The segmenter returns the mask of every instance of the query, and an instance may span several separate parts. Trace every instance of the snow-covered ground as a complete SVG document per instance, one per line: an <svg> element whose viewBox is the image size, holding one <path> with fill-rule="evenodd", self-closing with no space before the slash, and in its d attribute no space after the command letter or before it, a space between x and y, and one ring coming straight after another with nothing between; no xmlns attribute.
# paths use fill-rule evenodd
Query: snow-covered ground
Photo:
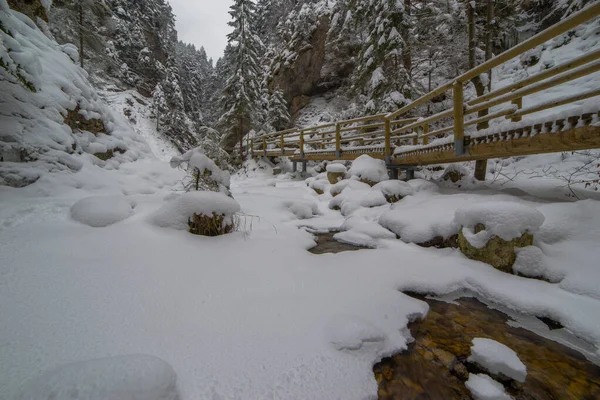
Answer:
<svg viewBox="0 0 600 400"><path fill-rule="evenodd" d="M154 224L153 214L173 199L184 173L159 160L141 160L110 171L88 163L77 173L50 173L26 188L0 187L0 386L4 394L45 384L35 377L64 364L139 353L165 360L176 373L180 399L285 399L294 398L329 399L373 399L378 391L371 366L381 358L406 348L410 338L406 323L427 313L427 304L402 294L401 289L445 294L465 288L509 309L553 318L590 345L581 350L590 358L598 361L600 341L600 301L597 241L600 237L600 204L591 200L575 203L548 203L482 189L464 193L417 181L413 185L414 194L393 205L354 209L348 219L328 207L332 194L318 195L301 180L290 179L290 175L272 176L270 168L251 170L259 165L251 162L247 173L234 176L232 190L244 213L241 226L246 231L215 238L200 237ZM382 235L377 220L384 213L408 207L412 214L425 216L413 224L429 224L433 219L425 215L436 213L442 219L475 198L520 203L536 208L546 217L536 240L544 270L556 271L562 278L557 284L501 273L488 265L466 259L458 250L425 248ZM368 237L374 250L316 256L306 251L315 244L311 235L299 226L310 226L321 230L344 227ZM73 207L79 200L92 197L97 204L132 205L103 227L93 227L72 218Z"/></svg>

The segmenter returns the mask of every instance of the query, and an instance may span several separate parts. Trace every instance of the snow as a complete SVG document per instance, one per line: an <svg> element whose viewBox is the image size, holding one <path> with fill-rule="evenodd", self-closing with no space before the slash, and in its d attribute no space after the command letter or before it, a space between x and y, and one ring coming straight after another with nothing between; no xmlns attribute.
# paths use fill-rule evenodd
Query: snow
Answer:
<svg viewBox="0 0 600 400"><path fill-rule="evenodd" d="M504 387L501 383L497 382L487 375L485 374L475 374L471 373L468 380L465 382L465 386L470 390L474 400L509 400L512 398L506 394Z"/></svg>
<svg viewBox="0 0 600 400"><path fill-rule="evenodd" d="M151 216L151 221L159 227L166 227L180 230L184 230L188 229L188 221L195 214L210 215L215 214L224 216L223 224L228 225L232 225L232 219L234 214L240 211L240 205L233 199L222 193L212 192L193 191L178 196L174 199L169 200L157 211Z"/></svg>
<svg viewBox="0 0 600 400"><path fill-rule="evenodd" d="M371 188L368 184L352 179L345 179L338 182L331 186L330 193L335 196L342 192L347 187L357 190L371 190Z"/></svg>
<svg viewBox="0 0 600 400"><path fill-rule="evenodd" d="M433 182L424 179L416 178L418 179L414 179L407 182L413 190L415 192L435 192L439 191L439 188L437 184Z"/></svg>
<svg viewBox="0 0 600 400"><path fill-rule="evenodd" d="M592 296L597 276L598 202L556 203L533 202L493 191L423 190L401 200L393 211L405 208L428 226L436 217L451 224L457 207L490 200L527 203L539 209L547 219L536 236L536 244L567 273L580 276L564 286L510 275L465 258L458 250L421 248L395 239L393 234L376 223L392 206L358 207L345 219L339 212L328 209L329 196L315 196L303 181L284 175L274 178L266 162L247 162L245 172L232 179L232 193L252 222L252 230L211 238L195 236L183 231L162 229L151 223L157 214L170 223L174 222L163 210L175 208L175 218L186 229L187 217L175 204L189 194L178 195L184 171L172 169L166 161L146 159L122 164L117 171L87 164L76 174L60 172L46 175L27 188L0 187L0 275L0 343L0 360L0 385L8 394L19 389L21 383L63 364L125 354L151 354L168 362L177 374L177 387L180 400L210 398L277 398L356 399L372 398L378 392L371 365L386 356L406 349L411 340L406 323L427 313L427 305L399 292L409 290L443 294L466 288L491 302L530 314L552 318L595 348L600 348L600 299ZM122 222L97 230L71 221L71 206L82 198L124 195L136 203L135 213ZM314 255L306 251L314 245L313 237L301 225L327 230L344 228L342 233L368 242L373 249L332 255ZM282 203L309 200L318 203L320 214L299 222ZM382 194L364 184L361 192Z"/></svg>
<svg viewBox="0 0 600 400"><path fill-rule="evenodd" d="M53 0L40 0L40 1L42 5L46 10L47 11L49 11L52 4Z"/></svg>
<svg viewBox="0 0 600 400"><path fill-rule="evenodd" d="M494 340L485 338L475 338L472 340L471 355L467 361L478 364L493 374L501 374L522 383L526 381L527 369L514 351L505 345Z"/></svg>
<svg viewBox="0 0 600 400"><path fill-rule="evenodd" d="M387 180L389 181L384 181L377 184L372 188L375 190L380 190L384 195L389 196L399 196L404 197L414 194L412 186L408 183L402 181L396 180Z"/></svg>
<svg viewBox="0 0 600 400"><path fill-rule="evenodd" d="M483 248L492 237L496 236L506 241L509 241L522 236L525 233L535 234L543 224L545 217L541 212L532 207L523 204L502 202L487 202L462 207L456 210L454 224L463 228L463 234L472 246L479 248ZM475 233L475 226L480 223L485 226L485 230Z"/></svg>
<svg viewBox="0 0 600 400"><path fill-rule="evenodd" d="M10 10L0 12L0 21L5 30L11 34L0 31L0 54L8 69L0 68L0 138L0 154L20 155L11 162L3 162L0 166L0 183L21 186L32 183L48 172L67 170L78 171L86 164L93 164L108 169L118 168L120 164L143 158L152 157L150 149L143 139L139 138L124 118L110 109L88 82L87 73L76 65L64 51L69 52L68 48L57 44L48 38L25 16ZM102 119L107 134L82 131L73 132L63 121L69 110L75 110L78 105L79 114L88 119L93 118ZM88 153L99 149L118 150L110 160L103 161ZM28 87L22 81L30 82Z"/></svg>
<svg viewBox="0 0 600 400"><path fill-rule="evenodd" d="M123 196L104 196L100 197L90 197L77 201L71 208L71 217L78 222L94 227L105 227L123 220L129 217L133 211L133 206L132 201Z"/></svg>
<svg viewBox="0 0 600 400"><path fill-rule="evenodd" d="M95 400L176 400L178 395L176 388L177 376L171 365L156 357L148 355L127 355L77 362L55 368L24 383L14 400L48 400L52 399Z"/></svg>
<svg viewBox="0 0 600 400"><path fill-rule="evenodd" d="M319 207L317 202L313 200L302 200L290 200L282 202L282 207L290 211L293 215L299 219L309 219L315 216L320 214Z"/></svg>
<svg viewBox="0 0 600 400"><path fill-rule="evenodd" d="M336 173L344 173L346 172L346 168L343 164L331 163L329 164L328 164L326 168L327 172Z"/></svg>
<svg viewBox="0 0 600 400"><path fill-rule="evenodd" d="M372 207L381 206L387 204L387 201L381 192L377 190L366 190L353 188L348 185L343 191L329 202L329 208L331 209L340 208L343 216L348 216L354 211L362 207Z"/></svg>
<svg viewBox="0 0 600 400"><path fill-rule="evenodd" d="M336 350L358 350L364 346L376 346L382 348L386 340L385 333L368 321L358 316L352 315L337 315L332 318L326 327L327 337Z"/></svg>
<svg viewBox="0 0 600 400"><path fill-rule="evenodd" d="M349 175L358 177L363 180L366 180L377 183L389 179L385 162L382 160L375 159L367 155L362 155L354 160L349 170Z"/></svg>

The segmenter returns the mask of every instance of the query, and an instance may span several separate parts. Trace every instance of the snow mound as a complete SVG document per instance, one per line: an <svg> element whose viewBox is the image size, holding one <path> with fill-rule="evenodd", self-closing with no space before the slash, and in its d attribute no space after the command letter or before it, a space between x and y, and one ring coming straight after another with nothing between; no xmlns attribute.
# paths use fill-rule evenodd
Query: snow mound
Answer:
<svg viewBox="0 0 600 400"><path fill-rule="evenodd" d="M502 374L521 383L525 382L527 371L526 367L521 361L515 352L505 345L494 340L483 338L474 338L472 342L471 355L467 361L478 364L493 374Z"/></svg>
<svg viewBox="0 0 600 400"><path fill-rule="evenodd" d="M368 184L355 180L350 179L346 179L338 182L331 186L330 193L335 196L340 193L346 188L348 187L359 190L371 190L371 188Z"/></svg>
<svg viewBox="0 0 600 400"><path fill-rule="evenodd" d="M156 357L147 355L127 355L122 356L78 362L66 365L47 372L26 382L16 396L14 400L48 400L53 399L108 400L177 400L176 382L178 378L172 367L164 361Z"/></svg>
<svg viewBox="0 0 600 400"><path fill-rule="evenodd" d="M164 205L151 216L151 221L156 225L160 227L166 227L181 230L188 230L188 220L195 214L211 215L214 213L218 215L224 215L223 225L231 225L233 221L232 219L234 214L240 211L240 205L233 199L224 194L215 192L209 192L193 191L181 195Z"/></svg>
<svg viewBox="0 0 600 400"><path fill-rule="evenodd" d="M354 160L350 168L349 173L351 176L355 176L362 180L364 180L376 183L387 180L389 179L385 162L383 160L375 159L367 155L362 155Z"/></svg>
<svg viewBox="0 0 600 400"><path fill-rule="evenodd" d="M368 321L358 316L352 315L338 315L331 318L326 328L327 336L330 343L338 350L360 350L364 345L369 344L381 345L386 339L384 332Z"/></svg>
<svg viewBox="0 0 600 400"><path fill-rule="evenodd" d="M458 227L453 220L453 208L458 207L463 204L459 198L455 199L449 196L420 197L414 196L409 196L401 202L394 205L392 209L383 213L379 219L379 224L397 235L404 243L424 243L437 237L447 238L458 233Z"/></svg>
<svg viewBox="0 0 600 400"><path fill-rule="evenodd" d="M463 227L463 234L472 246L479 248L483 248L492 236L496 236L506 241L512 240L521 236L526 232L533 233L537 232L543 223L545 219L544 215L534 208L526 205L514 202L505 202L491 201L483 203L468 205L456 210L455 215L455 225ZM474 234L475 225L479 223L484 224L486 229Z"/></svg>
<svg viewBox="0 0 600 400"><path fill-rule="evenodd" d="M327 165L326 170L327 172L336 173L345 173L346 171L346 167L342 164L335 163L331 163Z"/></svg>
<svg viewBox="0 0 600 400"><path fill-rule="evenodd" d="M522 248L515 248L516 256L516 260L513 266L513 271L524 276L534 278L542 278L556 284L566 277L564 272L556 271L549 266L545 256L540 248L535 246L529 246Z"/></svg>
<svg viewBox="0 0 600 400"><path fill-rule="evenodd" d="M469 374L469 379L465 382L465 386L470 390L474 400L509 400L512 398L505 393L504 386L487 375L483 374Z"/></svg>
<svg viewBox="0 0 600 400"><path fill-rule="evenodd" d="M439 190L439 186L435 183L434 182L423 179L414 179L407 182L411 187L415 193L420 192L438 192Z"/></svg>
<svg viewBox="0 0 600 400"><path fill-rule="evenodd" d="M380 191L357 189L347 186L340 194L332 199L329 204L329 209L340 209L343 216L349 216L354 211L362 207L372 207L381 206L387 204L387 201L384 196Z"/></svg>
<svg viewBox="0 0 600 400"><path fill-rule="evenodd" d="M309 184L309 187L316 191L320 192L322 192L318 194L323 194L327 192L329 190L330 186L330 182L326 179L316 179Z"/></svg>
<svg viewBox="0 0 600 400"><path fill-rule="evenodd" d="M131 201L124 196L103 196L101 197L89 197L78 201L71 207L70 212L72 218L81 223L94 227L105 227L126 219L133 213L133 205Z"/></svg>
<svg viewBox="0 0 600 400"><path fill-rule="evenodd" d="M396 180L390 180L386 181L383 181L373 186L373 190L379 190L386 196L392 196L403 197L408 196L413 194L413 188L407 183L402 181Z"/></svg>
<svg viewBox="0 0 600 400"><path fill-rule="evenodd" d="M72 48L61 46L47 37L24 15L4 8L0 13L0 56L3 66L0 71L0 155L4 162L0 163L0 183L12 186L25 186L34 182L48 172L68 170L79 171L86 161L108 169L116 169L121 163L134 161L145 155L151 156L151 152L145 141L137 136L124 117L113 111L104 103L89 83L86 72L75 64L67 53L71 53ZM90 155L100 153L97 157Z"/></svg>
<svg viewBox="0 0 600 400"><path fill-rule="evenodd" d="M320 214L318 204L315 200L290 200L282 203L282 207L288 210L294 214L298 219L309 219L315 216Z"/></svg>
<svg viewBox="0 0 600 400"><path fill-rule="evenodd" d="M375 248L377 247L377 240L382 239L396 239L396 235L383 227L376 222L368 220L362 217L355 216L351 216L346 219L340 228L341 232L334 235L333 239L340 242L362 247Z"/></svg>

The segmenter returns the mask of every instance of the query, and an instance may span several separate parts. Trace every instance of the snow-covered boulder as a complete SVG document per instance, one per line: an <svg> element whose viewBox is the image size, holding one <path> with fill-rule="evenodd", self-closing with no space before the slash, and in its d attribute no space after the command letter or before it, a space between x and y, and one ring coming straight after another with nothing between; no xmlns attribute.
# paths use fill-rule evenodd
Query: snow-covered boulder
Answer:
<svg viewBox="0 0 600 400"><path fill-rule="evenodd" d="M470 390L474 400L510 400L513 398L506 394L506 393L503 385L485 374L469 374L469 379L465 382L465 386Z"/></svg>
<svg viewBox="0 0 600 400"><path fill-rule="evenodd" d="M396 180L387 180L379 183L373 186L373 190L378 190L382 192L386 199L389 203L393 203L397 202L405 197L413 194L413 190L411 186L407 183L402 181Z"/></svg>
<svg viewBox="0 0 600 400"><path fill-rule="evenodd" d="M373 248L377 248L377 240L382 239L396 239L396 235L390 231L384 228L376 222L365 220L366 218L351 216L345 220L345 221L340 228L341 232L335 234L333 239L340 242L361 247Z"/></svg>
<svg viewBox="0 0 600 400"><path fill-rule="evenodd" d="M334 197L341 193L345 188L349 187L358 190L371 190L371 186L367 184L354 179L346 179L339 182L331 186L330 190L330 194Z"/></svg>
<svg viewBox="0 0 600 400"><path fill-rule="evenodd" d="M469 177L470 173L469 169L464 166L457 164L450 164L444 171L440 179L446 182L450 181L454 184L460 184L465 178Z"/></svg>
<svg viewBox="0 0 600 400"><path fill-rule="evenodd" d="M282 205L283 208L289 210L296 218L301 219L309 219L315 216L320 214L318 204L316 201L312 200L298 199L300 200L291 200L283 202Z"/></svg>
<svg viewBox="0 0 600 400"><path fill-rule="evenodd" d="M157 357L146 355L128 355L78 362L59 367L49 371L24 383L14 398L16 400L35 400L68 399L96 400L175 400L179 397L176 388L177 375L169 364Z"/></svg>
<svg viewBox="0 0 600 400"><path fill-rule="evenodd" d="M331 163L333 164L328 164L326 168L327 172L327 177L329 181L332 185L337 183L342 180L343 180L346 174L346 168L343 164L335 163Z"/></svg>
<svg viewBox="0 0 600 400"><path fill-rule="evenodd" d="M340 194L332 199L329 204L329 209L341 210L342 215L347 216L356 210L362 207L375 207L387 204L387 201L384 196L380 191L371 190L357 189L347 186Z"/></svg>
<svg viewBox="0 0 600 400"><path fill-rule="evenodd" d="M366 155L362 155L354 160L349 170L349 175L357 177L363 182L372 186L378 183L389 179L386 165L383 160L376 159Z"/></svg>
<svg viewBox="0 0 600 400"><path fill-rule="evenodd" d="M192 233L207 236L215 236L232 232L234 229L234 217L236 213L240 211L240 205L233 199L222 193L210 192L193 191L181 195L170 201L162 207L151 216L151 221L156 225L160 227L166 227L181 230L187 229Z"/></svg>
<svg viewBox="0 0 600 400"><path fill-rule="evenodd" d="M488 263L496 268L507 272L511 272L516 259L515 247L527 247L533 244L534 235L544 222L544 215L534 208L521 203L511 202L499 202L495 201L463 206L455 212L455 225L460 226L458 242L460 250L469 258Z"/></svg>
<svg viewBox="0 0 600 400"><path fill-rule="evenodd" d="M535 246L527 246L529 247L515 248L516 258L513 268L513 273L532 278L543 279L553 283L560 283L565 277L565 272L553 269L540 248Z"/></svg>
<svg viewBox="0 0 600 400"><path fill-rule="evenodd" d="M320 195L325 193L325 192L329 190L330 186L330 184L329 180L325 179L316 179L309 184L309 187L315 191L316 193Z"/></svg>
<svg viewBox="0 0 600 400"><path fill-rule="evenodd" d="M100 197L89 197L78 201L70 208L70 214L73 219L81 223L94 227L105 227L128 218L133 212L133 204L131 200L124 196L104 196Z"/></svg>
<svg viewBox="0 0 600 400"><path fill-rule="evenodd" d="M492 374L497 375L499 374L522 383L525 382L527 374L527 368L512 349L503 344L491 339L483 338L475 338L472 340L471 355L468 359L469 362L475 363L487 370Z"/></svg>

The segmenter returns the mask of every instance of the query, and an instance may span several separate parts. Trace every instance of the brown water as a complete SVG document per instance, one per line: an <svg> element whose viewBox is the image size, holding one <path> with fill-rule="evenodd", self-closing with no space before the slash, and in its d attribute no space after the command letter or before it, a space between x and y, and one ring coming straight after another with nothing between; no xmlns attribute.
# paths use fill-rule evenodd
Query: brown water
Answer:
<svg viewBox="0 0 600 400"><path fill-rule="evenodd" d="M338 232L330 232L328 233L323 233L315 234L315 240L317 243L317 245L308 251L314 254L337 253L347 251L353 251L360 250L366 248L338 242L332 238Z"/></svg>
<svg viewBox="0 0 600 400"><path fill-rule="evenodd" d="M507 323L510 319L507 315L497 310L491 309L481 302L472 298L455 299L455 304L420 297L430 305L430 312L424 320L411 323L409 327L415 340L409 347L408 351L383 360L374 366L373 370L379 386L378 397L382 399L438 399L442 400L461 399L471 399L470 391L463 385L469 373L486 373L466 360L470 354L471 340L476 337L490 338L506 345L515 351L526 366L528 373L526 381L522 384L508 379L502 381L507 393L517 399L562 399L583 400L600 399L600 367L587 360L583 355L567 347L523 328L511 326Z"/></svg>

